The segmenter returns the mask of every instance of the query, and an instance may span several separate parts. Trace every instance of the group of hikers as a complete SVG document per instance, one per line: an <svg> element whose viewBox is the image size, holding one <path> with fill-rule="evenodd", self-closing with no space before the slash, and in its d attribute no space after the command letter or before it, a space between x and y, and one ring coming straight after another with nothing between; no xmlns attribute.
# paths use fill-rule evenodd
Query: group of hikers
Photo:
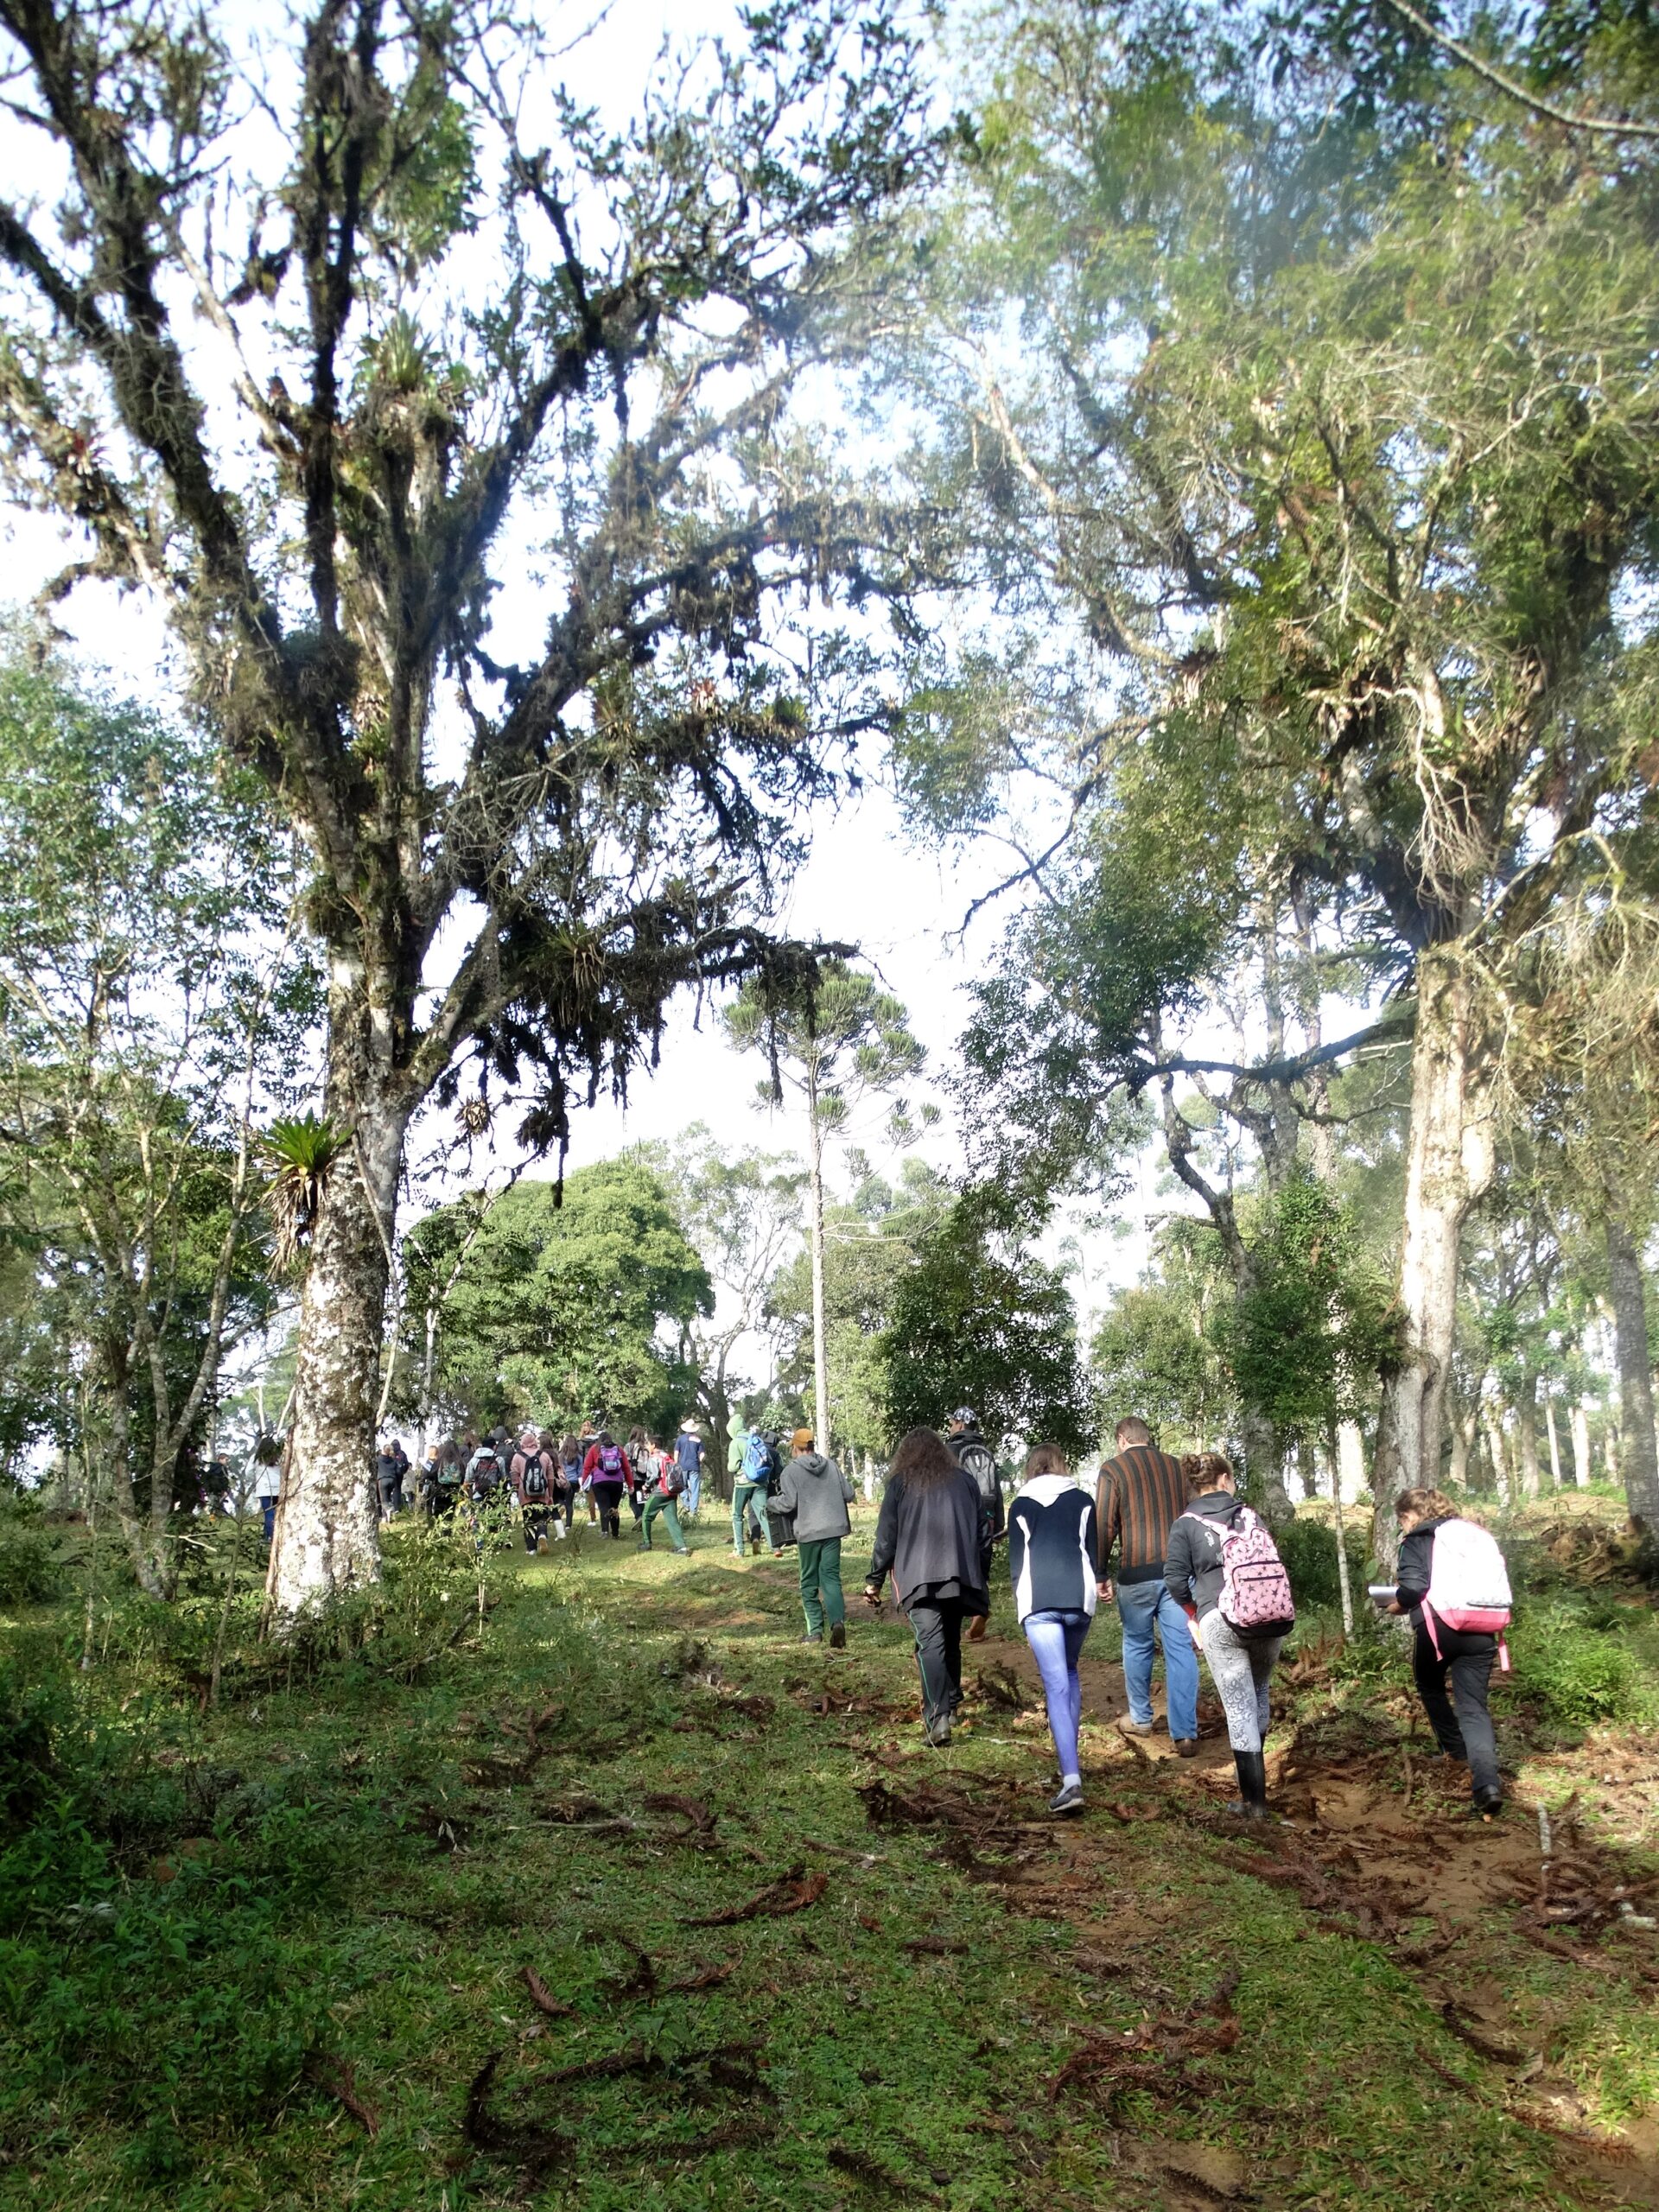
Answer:
<svg viewBox="0 0 1659 2212"><path fill-rule="evenodd" d="M1296 1617L1290 1580L1269 1529L1241 1497L1228 1459L1213 1450L1175 1457L1156 1448L1144 1420L1123 1419L1090 1495L1055 1446L1035 1446L1005 1510L1002 1478L972 1408L959 1407L941 1432L917 1427L901 1440L888 1465L863 1597L878 1607L889 1579L914 1636L927 1742L946 1745L962 1696L962 1644L986 1633L995 1546L1006 1538L1015 1611L1041 1676L1058 1769L1052 1814L1082 1811L1080 1658L1098 1606L1117 1605L1127 1706L1116 1724L1129 1738L1154 1733L1154 1657L1162 1650L1167 1731L1178 1758L1197 1753L1200 1659L1207 1668L1224 1716L1240 1792L1227 1809L1244 1821L1268 1817L1264 1744L1271 1726L1271 1677ZM620 1445L597 1416L561 1440L534 1428L447 1440L429 1452L419 1476L419 1503L435 1516L509 1499L532 1552L572 1530L582 1505L604 1537L619 1539L626 1497L645 1550L660 1521L676 1553L688 1552L683 1523L698 1516L706 1452L695 1423L686 1422L670 1449L637 1426ZM1510 1595L1504 1560L1492 1536L1437 1488L1414 1487L1394 1501L1401 1539L1396 1584L1374 1593L1382 1610L1411 1619L1414 1683L1441 1751L1469 1770L1474 1809L1490 1818L1503 1800L1487 1694L1494 1665L1506 1666ZM743 1427L730 1440L731 1534L735 1554L796 1548L805 1640L843 1651L848 1637L841 1547L850 1535L854 1485L804 1427L782 1440ZM375 1469L383 1512L401 1510L409 1463L388 1439Z"/></svg>
<svg viewBox="0 0 1659 2212"><path fill-rule="evenodd" d="M970 1408L962 1408L942 1433L919 1427L903 1438L888 1466L864 1598L880 1606L888 1578L914 1634L927 1741L947 1745L962 1694L962 1644L985 1633L994 1546L1006 1533L1015 1611L1040 1673L1058 1768L1052 1813L1082 1811L1080 1657L1098 1605L1117 1604L1128 1706L1116 1725L1128 1737L1154 1733L1153 1669L1159 1647L1165 1661L1166 1725L1178 1757L1197 1753L1200 1657L1207 1666L1224 1715L1240 1791L1228 1810L1246 1821L1268 1817L1264 1744L1271 1726L1270 1678L1296 1618L1289 1579L1268 1527L1239 1496L1231 1464L1216 1451L1174 1457L1156 1449L1143 1420L1125 1418L1090 1497L1055 1446L1033 1448L1005 1516L997 1465ZM1494 1539L1437 1489L1412 1488L1395 1500L1402 1540L1397 1583L1379 1595L1386 1611L1413 1621L1414 1682L1442 1751L1469 1770L1474 1808L1490 1818L1503 1800L1487 1694L1510 1610L1507 1572ZM801 1429L766 1504L797 1546L806 1640L845 1648L840 1545L851 1534L852 1484ZM744 1516L765 1479L757 1454L745 1465L747 1497L734 1496L734 1547L745 1550Z"/></svg>
<svg viewBox="0 0 1659 2212"><path fill-rule="evenodd" d="M1052 1813L1081 1812L1079 1659L1098 1605L1117 1603L1128 1707L1116 1724L1128 1737L1152 1735L1154 1649L1162 1647L1167 1726L1178 1757L1198 1751L1198 1659L1204 1659L1223 1708L1240 1791L1227 1809L1246 1821L1268 1818L1264 1744L1271 1725L1270 1679L1296 1616L1290 1581L1269 1529L1238 1494L1230 1462L1214 1451L1174 1458L1154 1448L1146 1422L1130 1416L1117 1426L1116 1453L1102 1462L1094 1497L1080 1486L1058 1448L1040 1444L1030 1452L1007 1515L1009 1574L1017 1616L1039 1669L1058 1770ZM1507 1570L1495 1539L1437 1488L1412 1487L1394 1500L1402 1539L1396 1583L1376 1593L1383 1610L1412 1621L1414 1680L1441 1751L1469 1770L1474 1810L1491 1818L1503 1797L1487 1695L1494 1664L1509 1665L1503 1635L1511 1606ZM983 1630L995 1516L982 1485L947 1438L918 1428L901 1442L889 1470L865 1594L875 1605L889 1573L915 1635L928 1741L946 1744L961 1694L961 1632Z"/></svg>
<svg viewBox="0 0 1659 2212"><path fill-rule="evenodd" d="M637 1425L621 1444L597 1415L561 1437L528 1424L517 1435L503 1426L481 1437L475 1430L444 1439L427 1451L416 1483L415 1508L432 1518L448 1518L464 1509L476 1522L490 1504L505 1505L518 1519L526 1549L535 1554L574 1531L580 1506L604 1538L620 1538L622 1501L629 1501L642 1548L652 1549L653 1526L660 1520L675 1552L688 1552L681 1513L695 1520L700 1509L705 1447L694 1425L685 1423L670 1448ZM381 1519L390 1521L407 1509L411 1464L398 1439L387 1435L378 1448L375 1475Z"/></svg>

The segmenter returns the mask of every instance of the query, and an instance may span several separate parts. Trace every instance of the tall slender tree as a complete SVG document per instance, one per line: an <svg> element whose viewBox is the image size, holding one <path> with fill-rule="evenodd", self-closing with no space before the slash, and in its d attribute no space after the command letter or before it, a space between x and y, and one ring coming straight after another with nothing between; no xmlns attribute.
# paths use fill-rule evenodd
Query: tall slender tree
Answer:
<svg viewBox="0 0 1659 2212"><path fill-rule="evenodd" d="M891 1092L920 1071L925 1056L899 1000L880 989L871 976L839 960L825 962L808 987L781 987L764 980L747 984L724 1017L734 1045L766 1053L772 1070L771 1084L762 1086L762 1096L777 1096L785 1084L798 1092L805 1110L809 1176L809 1235L812 1287L814 1405L818 1448L830 1450L830 1397L824 1275L824 1143L828 1135L842 1126L856 1101L871 1092Z"/></svg>

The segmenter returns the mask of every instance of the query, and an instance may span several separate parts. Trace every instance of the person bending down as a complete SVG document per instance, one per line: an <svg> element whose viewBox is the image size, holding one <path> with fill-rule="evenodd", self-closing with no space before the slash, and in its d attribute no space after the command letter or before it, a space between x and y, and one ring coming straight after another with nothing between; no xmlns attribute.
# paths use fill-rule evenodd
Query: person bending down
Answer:
<svg viewBox="0 0 1659 2212"><path fill-rule="evenodd" d="M981 1558L989 1536L989 1516L976 1484L940 1436L931 1429L918 1427L901 1440L889 1466L865 1593L867 1604L880 1605L882 1583L889 1573L915 1636L927 1742L938 1747L950 1743L952 1715L961 1700L961 1641L963 1621L989 1612Z"/></svg>
<svg viewBox="0 0 1659 2212"><path fill-rule="evenodd" d="M1082 1694L1077 1662L1094 1614L1097 1597L1095 1503L1077 1485L1058 1448L1039 1445L1027 1458L1021 1485L1008 1511L1009 1567L1017 1614L1040 1670L1058 1769L1059 1789L1048 1807L1055 1814L1079 1814L1084 1807L1077 1745Z"/></svg>

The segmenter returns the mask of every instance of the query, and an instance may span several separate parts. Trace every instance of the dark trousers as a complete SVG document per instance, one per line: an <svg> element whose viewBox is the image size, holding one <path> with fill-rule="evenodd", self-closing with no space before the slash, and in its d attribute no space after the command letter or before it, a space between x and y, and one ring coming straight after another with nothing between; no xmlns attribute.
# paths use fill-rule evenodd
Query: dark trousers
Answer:
<svg viewBox="0 0 1659 2212"><path fill-rule="evenodd" d="M601 1531L604 1535L613 1538L620 1537L620 1507L625 1484L619 1479L603 1479L596 1478L591 1486L591 1495L598 1509Z"/></svg>
<svg viewBox="0 0 1659 2212"><path fill-rule="evenodd" d="M1440 1649L1439 1656L1426 1630L1420 1624L1415 1630L1413 1660L1414 1682L1441 1751L1469 1766L1473 1792L1501 1789L1495 1736L1488 1708L1489 1681L1496 1656L1495 1640L1489 1635L1468 1635L1436 1626Z"/></svg>
<svg viewBox="0 0 1659 2212"><path fill-rule="evenodd" d="M945 1599L913 1604L907 1615L914 1634L922 1687L925 1716L930 1720L952 1713L961 1699L961 1642L963 1624L969 1611L960 1599Z"/></svg>
<svg viewBox="0 0 1659 2212"><path fill-rule="evenodd" d="M539 1541L546 1536L550 1510L546 1502L524 1503L522 1508L524 1534L526 1550L531 1553L537 1552Z"/></svg>

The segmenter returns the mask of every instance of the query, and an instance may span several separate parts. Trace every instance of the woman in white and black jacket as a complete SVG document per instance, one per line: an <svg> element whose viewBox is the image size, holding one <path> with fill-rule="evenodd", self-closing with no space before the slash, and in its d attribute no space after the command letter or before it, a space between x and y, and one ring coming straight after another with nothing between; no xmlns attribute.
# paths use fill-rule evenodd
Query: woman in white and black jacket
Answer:
<svg viewBox="0 0 1659 2212"><path fill-rule="evenodd" d="M1077 1662L1097 1603L1096 1507L1092 1497L1076 1484L1062 1453L1054 1446L1038 1446L1027 1457L1020 1488L1008 1509L1009 1567L1017 1614L1037 1662L1045 1688L1048 1719L1059 1769L1059 1788L1048 1809L1056 1814L1081 1813L1084 1804L1078 1752L1081 1691Z"/></svg>

